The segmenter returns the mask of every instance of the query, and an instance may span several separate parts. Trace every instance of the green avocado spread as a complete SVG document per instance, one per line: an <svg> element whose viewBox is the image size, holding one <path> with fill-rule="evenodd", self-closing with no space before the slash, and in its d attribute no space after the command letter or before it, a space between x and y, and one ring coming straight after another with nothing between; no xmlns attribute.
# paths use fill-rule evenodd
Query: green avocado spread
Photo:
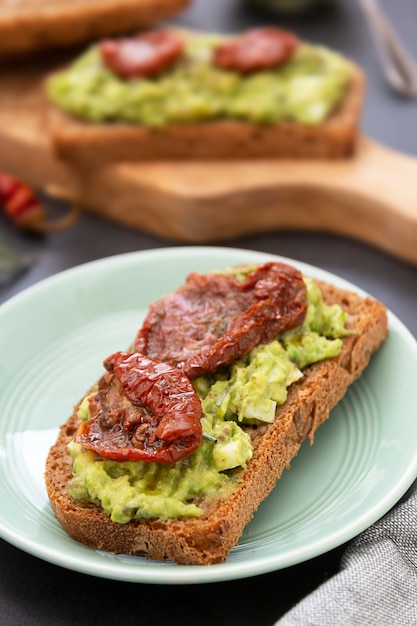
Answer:
<svg viewBox="0 0 417 626"><path fill-rule="evenodd" d="M53 76L48 83L48 96L55 105L74 116L94 122L125 122L153 127L217 119L244 120L262 124L272 124L287 120L318 126L331 114L344 95L350 76L349 64L338 54L323 47L303 43L288 61L276 69L256 72L246 76L216 67L212 62L213 47L226 38L219 35L194 35L184 34L186 42L185 52L173 67L153 78L120 79L102 62L98 47L92 46L66 70Z"/></svg>
<svg viewBox="0 0 417 626"><path fill-rule="evenodd" d="M338 305L325 305L319 287L313 280L306 278L308 309L303 325L293 330L285 332L269 344L257 346L248 355L217 373L197 378L193 382L202 403L203 416L201 420L204 435L201 446L190 456L172 465L166 465L149 462L119 462L107 460L73 442L69 446L73 462L73 477L69 483L69 492L76 499L100 505L113 521L123 523L136 519L154 518L167 519L198 516L202 514L201 502L209 503L210 499L232 492L242 474L241 470L252 457L250 430L257 424L274 421L276 407L285 403L288 387L303 376L302 369L312 363L339 355L342 345L342 337L350 333L345 326L347 315ZM81 404L78 413L80 419L89 420L89 394Z"/></svg>

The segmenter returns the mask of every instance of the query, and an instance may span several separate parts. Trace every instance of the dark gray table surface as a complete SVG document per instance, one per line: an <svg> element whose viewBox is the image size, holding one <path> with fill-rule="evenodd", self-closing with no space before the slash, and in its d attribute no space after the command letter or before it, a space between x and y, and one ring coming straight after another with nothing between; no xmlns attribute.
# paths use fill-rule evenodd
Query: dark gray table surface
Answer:
<svg viewBox="0 0 417 626"><path fill-rule="evenodd" d="M0 540L0 625L124 624L184 626L226 624L231 626L270 625L295 603L337 571L344 546L309 561L281 571L246 579L206 585L181 586L143 585L98 579L49 564ZM417 156L417 102L403 100L390 91L383 79L375 50L355 0L337 0L334 9L319 16L284 20L246 8L239 0L198 0L176 20L184 25L205 30L236 31L247 26L274 23L293 29L306 39L327 44L356 60L368 73L368 92L362 127L365 134L395 149ZM279 232L247 237L237 240L221 242L222 245L266 251L294 258L321 267L350 280L383 301L417 337L417 268L365 244L323 233L295 233ZM44 237L24 235L14 230L4 217L0 217L0 241L22 252L34 254L37 260L31 268L0 289L0 304L28 286L62 270L95 259L124 252L177 245L106 221L86 213L71 229ZM385 1L381 4L417 59L417 5L415 0ZM51 211L58 214L63 207L51 202Z"/></svg>

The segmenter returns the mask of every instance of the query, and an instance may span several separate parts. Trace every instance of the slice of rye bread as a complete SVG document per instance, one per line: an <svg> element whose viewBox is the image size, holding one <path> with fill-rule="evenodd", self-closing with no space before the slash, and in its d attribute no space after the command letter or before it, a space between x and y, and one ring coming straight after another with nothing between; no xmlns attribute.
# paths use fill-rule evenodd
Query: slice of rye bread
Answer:
<svg viewBox="0 0 417 626"><path fill-rule="evenodd" d="M168 160L191 160L277 158L333 159L350 156L354 153L357 141L365 88L365 77L360 68L350 62L351 79L345 94L339 105L325 122L317 126L288 121L273 125L231 120L212 120L204 122L188 123L152 128L137 124L117 123L94 123L78 119L51 105L49 113L49 129L54 150L58 157L83 166L93 168L110 162Z"/></svg>
<svg viewBox="0 0 417 626"><path fill-rule="evenodd" d="M338 303L349 313L348 326L354 333L343 340L343 348L340 355L307 367L301 380L290 387L287 402L278 409L274 423L246 428L251 434L254 453L245 470L241 470L241 480L232 494L211 502L199 504L205 512L200 518L170 520L166 521L157 519L133 521L123 524L114 523L99 506L76 501L68 494L67 484L72 475L72 460L66 448L79 424L76 411L61 428L57 441L50 451L46 465L46 485L51 504L57 519L69 535L78 541L101 550L132 555L143 555L151 559L163 560L170 559L180 564L196 564L207 565L222 562L237 543L245 527L260 504L273 489L284 469L289 469L291 460L296 456L304 439L308 437L313 444L315 430L327 419L330 411L344 395L349 385L361 375L374 352L386 338L388 331L386 310L382 304L370 298L363 298L354 293L320 283L325 301L329 303Z"/></svg>
<svg viewBox="0 0 417 626"><path fill-rule="evenodd" d="M76 45L107 36L129 33L141 27L148 27L177 13L188 4L188 0L22 0L15 2L0 2L0 58L5 57Z"/></svg>

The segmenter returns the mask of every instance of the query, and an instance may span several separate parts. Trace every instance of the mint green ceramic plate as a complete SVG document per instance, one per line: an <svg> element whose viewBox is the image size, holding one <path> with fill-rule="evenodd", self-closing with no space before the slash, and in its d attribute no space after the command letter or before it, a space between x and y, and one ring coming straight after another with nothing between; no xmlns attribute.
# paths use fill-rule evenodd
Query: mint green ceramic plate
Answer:
<svg viewBox="0 0 417 626"><path fill-rule="evenodd" d="M417 343L395 315L390 314L390 338L373 358L364 376L354 385L318 433L313 448L306 443L269 498L262 504L225 563L208 567L188 566L148 561L144 558L117 556L90 549L70 539L55 520L50 508L43 481L44 464L48 449L55 439L59 425L66 420L73 406L100 374L102 361L108 354L129 345L151 301L180 285L189 271L207 271L244 262L259 262L276 257L246 250L209 247L187 247L162 249L111 257L71 269L41 282L6 302L0 309L0 533L6 541L49 562L96 576L127 581L166 584L215 582L252 576L286 567L314 557L347 541L377 520L396 503L417 476L417 386L414 381L417 368ZM343 287L355 288L337 277L307 265L290 261L304 272Z"/></svg>

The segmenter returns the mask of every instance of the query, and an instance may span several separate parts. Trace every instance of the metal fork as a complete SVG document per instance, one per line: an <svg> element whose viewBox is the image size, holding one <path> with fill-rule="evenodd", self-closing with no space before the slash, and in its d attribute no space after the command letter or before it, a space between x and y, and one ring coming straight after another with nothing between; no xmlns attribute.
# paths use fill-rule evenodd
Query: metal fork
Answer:
<svg viewBox="0 0 417 626"><path fill-rule="evenodd" d="M359 0L360 5L367 20L378 51L386 79L392 88L398 93L404 97L412 99L417 97L417 64L409 53L402 44L379 4L377 0Z"/></svg>

